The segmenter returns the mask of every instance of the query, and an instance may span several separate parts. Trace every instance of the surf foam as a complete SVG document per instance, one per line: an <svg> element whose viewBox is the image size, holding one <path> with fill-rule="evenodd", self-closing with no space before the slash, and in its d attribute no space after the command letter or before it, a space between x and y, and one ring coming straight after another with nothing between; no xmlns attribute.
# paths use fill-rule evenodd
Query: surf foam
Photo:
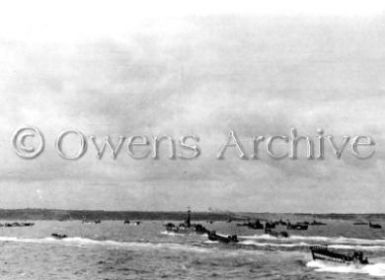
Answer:
<svg viewBox="0 0 385 280"><path fill-rule="evenodd" d="M305 265L308 267L315 268L315 271L320 272L344 273L366 274L371 276L380 277L385 277L385 263L377 263L365 265L358 265L350 264L352 265L336 264L331 264L324 262L320 261L316 261L312 260Z"/></svg>

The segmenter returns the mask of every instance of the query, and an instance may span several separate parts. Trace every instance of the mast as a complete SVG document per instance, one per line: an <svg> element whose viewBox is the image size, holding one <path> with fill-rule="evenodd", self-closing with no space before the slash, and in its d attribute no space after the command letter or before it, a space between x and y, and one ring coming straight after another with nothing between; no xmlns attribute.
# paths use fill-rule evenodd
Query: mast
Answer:
<svg viewBox="0 0 385 280"><path fill-rule="evenodd" d="M186 223L186 227L190 228L191 226L191 212L190 207L188 207L186 220L185 223Z"/></svg>

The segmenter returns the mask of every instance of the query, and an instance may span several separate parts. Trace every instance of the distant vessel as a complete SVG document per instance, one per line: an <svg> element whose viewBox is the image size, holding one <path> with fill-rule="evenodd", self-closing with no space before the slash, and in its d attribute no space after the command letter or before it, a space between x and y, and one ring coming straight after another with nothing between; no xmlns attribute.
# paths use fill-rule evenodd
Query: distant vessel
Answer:
<svg viewBox="0 0 385 280"><path fill-rule="evenodd" d="M188 234L192 233L203 234L209 234L210 231L201 224L195 224L191 223L191 211L192 210L188 209L185 221L179 224L180 225L174 225L176 224L170 222L164 225L165 228L167 232L182 234ZM139 225L140 221L136 223Z"/></svg>
<svg viewBox="0 0 385 280"><path fill-rule="evenodd" d="M68 237L68 236L64 234L52 233L51 236L57 239L63 239Z"/></svg>
<svg viewBox="0 0 385 280"><path fill-rule="evenodd" d="M191 222L191 211L192 210L188 209L187 214L185 221L181 223L177 226L176 225L172 223L168 223L164 225L166 229L166 231L176 233L186 234L189 233L196 232L195 225L192 225Z"/></svg>
<svg viewBox="0 0 385 280"><path fill-rule="evenodd" d="M279 237L287 238L289 237L289 233L285 231L280 231L280 232L272 230L271 228L267 227L265 229L265 234L269 234L270 235L278 238Z"/></svg>
<svg viewBox="0 0 385 280"><path fill-rule="evenodd" d="M289 230L307 230L308 228L308 224L299 223L293 224L292 224L289 222L288 221L287 228Z"/></svg>
<svg viewBox="0 0 385 280"><path fill-rule="evenodd" d="M237 243L238 241L237 235L230 235L226 236L224 235L218 234L214 231L212 231L208 233L208 239L211 241L218 241L222 243Z"/></svg>
<svg viewBox="0 0 385 280"><path fill-rule="evenodd" d="M3 225L4 224L0 224L0 227L29 227L34 225L34 223L32 222L24 222L20 223L18 222L14 222L12 223L6 223Z"/></svg>
<svg viewBox="0 0 385 280"><path fill-rule="evenodd" d="M286 222L281 219L278 221L273 222L277 225L287 226L287 222Z"/></svg>
<svg viewBox="0 0 385 280"><path fill-rule="evenodd" d="M248 221L241 224L237 224L237 226L245 226L251 229L264 229L264 225L257 219L256 221L255 219L255 222Z"/></svg>
<svg viewBox="0 0 385 280"><path fill-rule="evenodd" d="M312 220L314 221L310 223L310 225L315 226L322 226L327 224L322 222L321 222L314 220Z"/></svg>
<svg viewBox="0 0 385 280"><path fill-rule="evenodd" d="M195 232L198 234L209 234L210 232L209 230L200 224L196 224L198 225L195 225Z"/></svg>
<svg viewBox="0 0 385 280"><path fill-rule="evenodd" d="M311 246L310 249L312 254L313 260L319 260L332 262L336 263L357 264L365 265L369 263L367 258L363 258L363 252L359 251L355 251L352 255L345 254L337 252L331 251L326 247L328 246Z"/></svg>
<svg viewBox="0 0 385 280"><path fill-rule="evenodd" d="M374 224L369 221L369 227L371 228L380 229L383 227L379 224Z"/></svg>

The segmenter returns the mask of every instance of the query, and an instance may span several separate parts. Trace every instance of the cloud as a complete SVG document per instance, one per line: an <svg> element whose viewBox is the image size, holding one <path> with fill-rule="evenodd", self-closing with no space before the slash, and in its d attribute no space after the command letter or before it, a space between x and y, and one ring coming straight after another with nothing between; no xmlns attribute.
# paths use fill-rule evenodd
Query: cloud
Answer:
<svg viewBox="0 0 385 280"><path fill-rule="evenodd" d="M383 140L384 72L382 63L384 56L383 18L365 20L360 18L346 20L339 18L208 16L160 20L137 20L133 26L120 27L119 32L98 32L91 27L86 27L92 36L66 38L41 36L31 41L21 36L10 36L0 31L0 102L4 105L0 116L1 150L5 153L0 159L2 175L0 183L4 203L9 207L39 207L128 209L155 210L179 210L187 205L204 210L210 207L248 211L320 211L385 211L384 206L376 201L376 193L381 193L382 171L385 155L380 151ZM296 127L301 135L316 135L316 128L324 128L326 133L336 135L369 135L378 140L375 159L360 161L346 155L339 161L330 157L324 161L277 161L267 159L243 161L229 152L223 162L214 158L230 129L234 129L251 152L250 137L261 135L288 135L291 127ZM101 160L96 159L96 152L91 143L85 157L75 162L63 161L55 152L54 143L61 130L75 128L89 135L103 136L134 135L170 135L176 138L190 134L199 136L203 155L194 161L169 160L164 153L160 160L132 160L125 151L115 161L106 156ZM34 124L46 134L47 149L38 160L22 161L10 149L9 138L13 131L24 124ZM33 198L25 198L33 192Z"/></svg>

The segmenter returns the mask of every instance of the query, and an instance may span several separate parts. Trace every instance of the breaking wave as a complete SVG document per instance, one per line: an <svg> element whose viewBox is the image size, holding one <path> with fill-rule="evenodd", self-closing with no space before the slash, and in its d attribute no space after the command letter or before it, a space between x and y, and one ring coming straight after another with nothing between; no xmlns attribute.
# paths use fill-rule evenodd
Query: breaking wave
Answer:
<svg viewBox="0 0 385 280"><path fill-rule="evenodd" d="M173 232L166 231L162 231L161 233L162 235L175 236L184 236L184 234Z"/></svg>
<svg viewBox="0 0 385 280"><path fill-rule="evenodd" d="M342 237L344 236L337 237L315 236L305 236L293 235L287 238L279 238L266 234L261 235L241 236L238 238L244 239L267 240L281 240L300 241L298 240L307 241L324 242L328 243L347 244L373 245L385 245L385 239L368 239L352 238Z"/></svg>
<svg viewBox="0 0 385 280"><path fill-rule="evenodd" d="M162 243L140 242L129 242L109 240L97 240L79 237L70 237L63 239L56 239L51 237L39 238L28 238L8 237L0 236L0 242L12 242L27 243L50 244L56 244L74 246L94 246L117 247L133 249L165 249L197 252L201 253L210 251L210 249L196 246L174 243Z"/></svg>
<svg viewBox="0 0 385 280"><path fill-rule="evenodd" d="M325 243L329 248L334 249L352 250L373 251L385 251L385 240L379 239L372 240L368 239L349 238L343 237L334 237L312 236L291 236L288 238L279 238L275 237L265 234L261 235L245 236L238 237L241 239L240 243L242 245L258 247L263 247L289 249L289 248L296 249L305 249L312 245L315 245L321 243Z"/></svg>
<svg viewBox="0 0 385 280"><path fill-rule="evenodd" d="M377 263L365 265L358 265L350 264L352 265L340 264L333 264L320 261L311 261L306 264L307 267L315 268L315 271L322 272L345 273L349 273L364 274L377 277L381 277L385 276L385 263Z"/></svg>

